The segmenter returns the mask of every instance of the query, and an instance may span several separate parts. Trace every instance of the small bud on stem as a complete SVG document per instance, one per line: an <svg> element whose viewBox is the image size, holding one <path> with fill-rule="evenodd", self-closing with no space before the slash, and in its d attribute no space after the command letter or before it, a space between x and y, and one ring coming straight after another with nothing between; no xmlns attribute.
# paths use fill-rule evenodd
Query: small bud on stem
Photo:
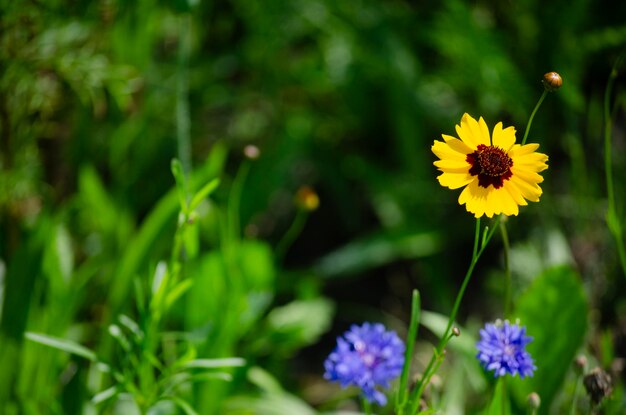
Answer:
<svg viewBox="0 0 626 415"><path fill-rule="evenodd" d="M528 405L530 409L535 410L539 408L541 403L540 397L539 396L536 392L533 392L528 395L527 400Z"/></svg>
<svg viewBox="0 0 626 415"><path fill-rule="evenodd" d="M560 75L556 72L549 72L543 75L542 82L546 91L551 92L555 91L562 86L562 79Z"/></svg>

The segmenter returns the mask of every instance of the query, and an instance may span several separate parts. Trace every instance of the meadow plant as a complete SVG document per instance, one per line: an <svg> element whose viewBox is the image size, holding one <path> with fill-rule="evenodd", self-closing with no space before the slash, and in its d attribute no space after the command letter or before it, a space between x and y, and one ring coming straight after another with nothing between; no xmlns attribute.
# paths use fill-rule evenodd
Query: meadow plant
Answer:
<svg viewBox="0 0 626 415"><path fill-rule="evenodd" d="M433 2L308 0L303 2L97 1L4 2L0 35L0 382L0 415L344 415L362 412L373 415L555 415L624 415L626 406L625 363L624 280L612 276L626 273L623 140L624 122L623 54L613 60L626 41L621 2L471 2L460 0ZM563 69L567 88L558 72L548 72L534 83L544 87L538 100L528 78L546 62ZM555 102L531 135L532 123L550 94ZM608 59L615 62L606 82L596 73ZM469 249L467 269L457 261L459 250Z"/></svg>
<svg viewBox="0 0 626 415"><path fill-rule="evenodd" d="M379 323L375 324L365 323L360 326L354 325L342 336L337 339L337 346L324 363L326 379L339 382L342 387L353 385L361 389L363 395L368 402L375 402L380 405L384 405L388 402L386 396L376 388L389 388L391 381L395 380L401 373L404 362L405 346L394 331L386 331L384 326Z"/></svg>
<svg viewBox="0 0 626 415"><path fill-rule="evenodd" d="M495 324L488 323L480 331L480 340L477 344L478 353L476 357L487 371L493 371L495 377L499 377L507 375L515 376L519 375L522 379L526 376L532 376L536 368L530 355L525 349L526 345L532 341L531 337L526 335L526 329L518 324L512 324L507 321L496 321Z"/></svg>
<svg viewBox="0 0 626 415"><path fill-rule="evenodd" d="M503 127L502 122L497 123L491 132L482 116L477 120L466 113L456 127L457 137L442 133L443 141L435 140L431 150L439 159L433 163L441 173L437 178L441 185L450 189L462 189L457 202L477 219L471 261L444 330L428 364L414 385L410 385L408 380L419 318L420 297L417 291L413 292L412 314L407 341L406 356L399 355L405 350L394 337L397 347L380 347L389 341L390 333L385 331L382 325L371 326L367 323L361 327L355 326L338 340L337 349L330 355L325 364L327 379L340 382L343 387L354 385L360 387L363 398L363 410L371 414L370 401L385 406L387 398L373 387L379 384L387 388L390 381L401 373L399 363L404 362L395 402L395 412L400 415L426 414L432 412L422 398L426 388L445 360L445 349L452 338L460 335L460 330L454 326L462 299L477 262L497 228L501 227L505 250L506 286L503 308L505 316L510 313L510 275L508 259L509 243L505 225L507 216L518 216L521 206L527 206L529 201L538 202L542 194L540 173L548 168L548 156L537 151L539 144L526 144L532 121L547 94L561 87L563 81L557 72L548 72L543 79L544 90L529 118L521 144L517 144L514 127ZM494 323L488 323L480 331L480 340L476 343L477 353L476 358L485 370L493 372L495 379L508 375L522 379L533 375L537 367L526 347L532 340L521 323L498 320ZM507 390L504 381L498 383L491 406L498 413L508 413L509 409ZM539 407L539 395L534 391L528 405L534 413ZM392 352L397 353L392 370L376 365L387 362ZM482 216L495 219L491 226L480 227ZM384 358L375 357L384 350Z"/></svg>

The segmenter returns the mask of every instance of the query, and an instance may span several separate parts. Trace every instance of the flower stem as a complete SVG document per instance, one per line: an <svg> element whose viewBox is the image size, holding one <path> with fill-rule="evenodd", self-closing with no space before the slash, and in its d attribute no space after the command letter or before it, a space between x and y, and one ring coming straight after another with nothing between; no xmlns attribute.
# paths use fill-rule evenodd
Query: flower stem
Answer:
<svg viewBox="0 0 626 415"><path fill-rule="evenodd" d="M623 55L621 55L616 61L613 67L605 90L604 99L604 145L605 155L604 159L607 191L608 204L607 219L606 217L608 227L616 242L620 263L624 274L626 277L626 250L624 244L622 228L622 224L616 209L612 168L612 144L611 140L612 120L610 105L610 100L614 83L617 76L617 67L621 62Z"/></svg>
<svg viewBox="0 0 626 415"><path fill-rule="evenodd" d="M573 394L572 401L570 409L570 415L576 415L577 411L577 408L578 396L580 392L580 386L581 382L580 381L581 375L577 375L576 380L575 389Z"/></svg>
<svg viewBox="0 0 626 415"><path fill-rule="evenodd" d="M411 414L415 414L419 406L421 396L431 378L436 372L443 361L445 356L444 349L451 337L451 330L455 320L465 291L470 280L476 264L492 236L497 228L501 218L499 216L494 223L493 229L486 227L482 237L480 237L481 229L480 222L480 218L477 218L476 223L474 241L474 246L472 252L472 258L469 266L456 298L445 330L437 347L434 351L430 361L424 372L421 380L412 392L410 400L412 409Z"/></svg>
<svg viewBox="0 0 626 415"><path fill-rule="evenodd" d="M396 408L399 414L401 414L406 403L409 391L408 387L408 377L411 365L415 341L416 340L419 323L421 306L420 301L419 290L413 290L412 297L411 319L407 336L406 344L405 359L401 376L399 389L396 398Z"/></svg>
<svg viewBox="0 0 626 415"><path fill-rule="evenodd" d="M308 216L308 211L304 209L298 208L296 215L292 223L287 231L281 239L277 245L275 251L275 256L278 262L281 262L288 250L301 232L304 227L306 220Z"/></svg>
<svg viewBox="0 0 626 415"><path fill-rule="evenodd" d="M507 415L507 411L506 409L508 396L507 395L506 378L502 377L504 378L501 378L502 386L501 390L502 394L502 403L500 409L500 411L501 415Z"/></svg>
<svg viewBox="0 0 626 415"><path fill-rule="evenodd" d="M370 402L363 396L361 396L361 404L363 412L367 415L371 415L372 414L372 410Z"/></svg>
<svg viewBox="0 0 626 415"><path fill-rule="evenodd" d="M532 112L527 124L524 136L521 145L525 145L531 125L535 115L542 103L548 93L548 89L544 89L544 91L537 103L533 111Z"/></svg>
<svg viewBox="0 0 626 415"><path fill-rule="evenodd" d="M184 173L189 174L191 170L191 152L190 118L189 101L189 61L191 53L191 15L187 14L182 17L179 25L180 35L176 84L176 134L178 157L180 159Z"/></svg>
<svg viewBox="0 0 626 415"><path fill-rule="evenodd" d="M478 244L480 233L480 217L476 221L473 255L471 261L460 289L455 300L452 311L449 318L448 323L437 349L440 353L442 351L456 317L463 296L472 274L480 254L478 252Z"/></svg>
<svg viewBox="0 0 626 415"><path fill-rule="evenodd" d="M506 221L502 220L500 223L500 230L504 248L503 252L505 273L504 312L504 317L509 317L511 312L511 283L511 274L509 258L510 247L507 229L506 228Z"/></svg>

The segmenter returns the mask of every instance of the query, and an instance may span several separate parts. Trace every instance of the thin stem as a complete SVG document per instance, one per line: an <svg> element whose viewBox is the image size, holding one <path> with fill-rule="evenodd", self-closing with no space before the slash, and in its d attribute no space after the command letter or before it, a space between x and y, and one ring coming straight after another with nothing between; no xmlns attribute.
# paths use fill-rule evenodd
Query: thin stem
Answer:
<svg viewBox="0 0 626 415"><path fill-rule="evenodd" d="M615 80L617 77L617 67L621 62L623 55L621 55L616 61L613 67L605 90L604 99L604 143L605 157L604 159L608 201L607 222L608 227L616 242L620 263L624 274L626 277L626 250L623 239L621 221L617 213L614 190L612 167L612 144L611 140L612 120L610 105L610 100Z"/></svg>
<svg viewBox="0 0 626 415"><path fill-rule="evenodd" d="M455 300L452 311L449 318L448 323L440 342L438 349L438 351L442 351L442 346L448 336L456 317L461 301L478 259L478 242L480 234L480 217L476 221L473 254L471 261L460 289Z"/></svg>
<svg viewBox="0 0 626 415"><path fill-rule="evenodd" d="M580 390L580 383L581 385L580 379L581 375L577 375L575 389L573 394L572 401L570 409L570 415L576 415L577 411L577 407L578 397Z"/></svg>
<svg viewBox="0 0 626 415"><path fill-rule="evenodd" d="M308 212L304 209L298 208L296 215L292 223L277 245L275 252L276 258L279 263L284 257L288 250L301 232L304 227L305 223L308 216Z"/></svg>
<svg viewBox="0 0 626 415"><path fill-rule="evenodd" d="M480 218L481 217L477 218L475 234L474 239L474 243L472 253L472 260L477 257L478 250L479 246L480 230Z"/></svg>
<svg viewBox="0 0 626 415"><path fill-rule="evenodd" d="M502 396L501 395L502 402L502 406L501 404L500 411L501 415L506 415L507 411L506 410L508 395L507 397L506 378L502 377L504 378L501 378L502 386L501 390Z"/></svg>
<svg viewBox="0 0 626 415"><path fill-rule="evenodd" d="M408 377L410 369L419 324L421 308L419 290L413 290L412 297L411 319L407 336L406 344L405 359L401 376L399 388L396 397L396 407L399 413L402 413L408 397Z"/></svg>
<svg viewBox="0 0 626 415"><path fill-rule="evenodd" d="M191 19L189 13L181 17L179 28L180 32L180 38L178 56L178 61L176 91L176 133L178 157L185 173L191 172L191 147L190 124L189 97L189 59L191 52L190 40L191 34Z"/></svg>
<svg viewBox="0 0 626 415"><path fill-rule="evenodd" d="M506 221L500 221L500 229L503 242L504 249L503 254L504 258L505 278L505 285L504 308L504 316L509 318L511 311L511 274L509 257L510 247L507 229L506 228Z"/></svg>
<svg viewBox="0 0 626 415"><path fill-rule="evenodd" d="M371 415L372 413L372 408L370 402L363 396L361 396L361 405L364 413L368 415Z"/></svg>
<svg viewBox="0 0 626 415"><path fill-rule="evenodd" d="M250 165L247 161L241 164L241 165L234 179L229 196L227 211L227 219L226 238L229 248L234 243L241 238L240 223L240 210L241 198L243 191L243 187L248 175L250 169Z"/></svg>
<svg viewBox="0 0 626 415"><path fill-rule="evenodd" d="M472 258L460 289L455 300L452 311L449 318L447 326L436 349L435 350L420 382L411 395L410 401L412 408L411 414L416 414L421 396L430 379L438 369L444 358L444 349L448 342L452 337L450 333L458 312L462 298L469 282L476 264L494 233L498 226L500 220L499 216L494 223L493 228L485 230L482 239L480 237L481 229L480 222L480 218L477 218L476 223L474 241L474 246L472 252Z"/></svg>
<svg viewBox="0 0 626 415"><path fill-rule="evenodd" d="M530 129L533 120L535 115L542 103L548 93L547 89L544 89L544 91L537 103L533 111L532 112L527 124L524 136L521 144L524 145L526 142Z"/></svg>

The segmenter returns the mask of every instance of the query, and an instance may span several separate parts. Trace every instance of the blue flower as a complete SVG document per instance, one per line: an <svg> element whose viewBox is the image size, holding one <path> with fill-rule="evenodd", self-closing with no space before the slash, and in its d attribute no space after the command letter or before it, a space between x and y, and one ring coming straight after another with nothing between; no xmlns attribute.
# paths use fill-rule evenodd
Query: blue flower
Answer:
<svg viewBox="0 0 626 415"><path fill-rule="evenodd" d="M360 326L353 324L345 334L337 338L337 346L324 363L325 371L324 377L329 380L339 382L342 387L353 385L359 387L368 401L384 405L387 401L386 396L376 387L389 388L391 381L400 375L404 362L405 345L394 331L386 331L382 324L375 324L365 323Z"/></svg>
<svg viewBox="0 0 626 415"><path fill-rule="evenodd" d="M526 328L518 326L520 324L511 324L507 321L497 321L496 324L486 324L484 328L480 330L480 334L481 338L477 345L478 352L477 357L486 370L493 370L495 377L503 376L508 373L513 376L519 374L521 378L528 376L532 376L536 367L531 356L525 349L526 345L532 341L532 337L526 336Z"/></svg>

